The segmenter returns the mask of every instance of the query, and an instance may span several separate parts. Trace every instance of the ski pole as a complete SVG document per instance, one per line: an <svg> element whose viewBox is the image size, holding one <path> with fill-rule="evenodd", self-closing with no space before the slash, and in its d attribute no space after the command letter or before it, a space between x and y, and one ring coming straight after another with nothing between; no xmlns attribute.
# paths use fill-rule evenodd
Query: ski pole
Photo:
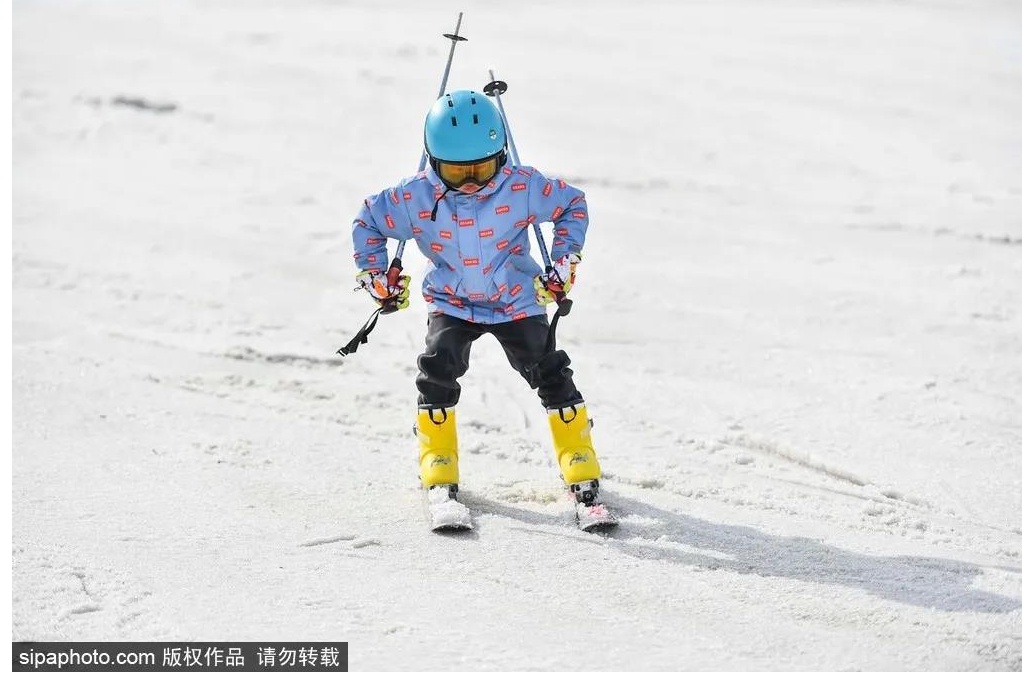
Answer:
<svg viewBox="0 0 1022 681"><path fill-rule="evenodd" d="M496 79L494 72L491 68L488 72L492 81L483 88L484 94L495 98L500 113L503 120L513 163L517 166L521 165L508 120L500 96L507 91L508 87L507 83ZM559 318L570 313L572 301L566 297L563 291L554 292L555 300L558 308L551 325L550 333L548 339L548 351L553 351L556 325ZM548 277L556 272L554 268L539 224L532 224Z"/></svg>
<svg viewBox="0 0 1022 681"><path fill-rule="evenodd" d="M453 34L442 34L452 42L437 98L442 97L446 88L453 59L455 48L458 42L468 40L458 34L462 20L463 13L459 12L456 28ZM403 268L402 259L406 241L400 241L394 258L389 265L387 273L388 285L397 286ZM427 155L424 148L420 161L418 172L422 172L425 168L427 163ZM385 305L382 314L388 314L398 310L396 303Z"/></svg>
<svg viewBox="0 0 1022 681"><path fill-rule="evenodd" d="M508 87L506 82L496 79L492 69L488 71L492 81L483 88L484 94L495 98L500 113L503 120L513 163L517 166L521 166L520 161L500 95L506 92ZM553 269L551 260L542 233L538 224L532 224L538 242L544 264L548 273Z"/></svg>
<svg viewBox="0 0 1022 681"><path fill-rule="evenodd" d="M360 345L368 342L368 335L374 329L380 314L389 314L399 309L395 301L382 305L373 312L369 319L348 344L337 350L337 354L344 356L355 353ZM451 40L451 46L441 83L438 98L442 96L446 87L453 59L456 43L467 40L458 34L464 13L459 12L455 30L453 34L442 34L446 38ZM402 258L406 241L400 241L395 256L389 265L387 272L388 285L392 287L398 286L401 273L403 269ZM425 169L427 157L424 149L420 162L419 173Z"/></svg>

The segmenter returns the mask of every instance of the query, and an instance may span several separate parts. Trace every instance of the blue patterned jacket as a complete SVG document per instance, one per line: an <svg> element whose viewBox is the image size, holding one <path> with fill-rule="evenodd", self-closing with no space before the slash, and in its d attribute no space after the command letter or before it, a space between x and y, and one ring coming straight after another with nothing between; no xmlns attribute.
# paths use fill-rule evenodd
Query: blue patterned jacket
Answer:
<svg viewBox="0 0 1022 681"><path fill-rule="evenodd" d="M367 198L352 227L354 258L357 268L384 271L389 267L386 239L413 240L431 264L423 280L422 293L431 314L445 314L484 324L498 323L546 313L536 301L533 280L544 268L530 256L530 224L552 222L555 228L550 253L553 261L568 253L580 254L589 222L584 192L561 180L545 178L538 170L527 166L515 167L507 163L487 186L472 195L452 190L440 198L446 188L431 168L405 179L395 186ZM435 222L430 215L439 198Z"/></svg>

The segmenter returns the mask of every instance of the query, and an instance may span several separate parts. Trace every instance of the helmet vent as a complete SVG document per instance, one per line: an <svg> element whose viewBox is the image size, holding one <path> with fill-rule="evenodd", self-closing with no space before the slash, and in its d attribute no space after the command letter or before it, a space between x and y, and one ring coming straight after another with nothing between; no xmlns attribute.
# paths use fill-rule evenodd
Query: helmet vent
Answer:
<svg viewBox="0 0 1022 681"><path fill-rule="evenodd" d="M476 100L474 96L472 97L471 98L471 102L474 106L476 104Z"/></svg>
<svg viewBox="0 0 1022 681"><path fill-rule="evenodd" d="M453 98L449 97L448 95L447 102L449 108L453 108L454 106Z"/></svg>
<svg viewBox="0 0 1022 681"><path fill-rule="evenodd" d="M456 127L457 125L457 118L454 116L452 116L451 119L451 123L453 127Z"/></svg>
<svg viewBox="0 0 1022 681"><path fill-rule="evenodd" d="M479 123L477 114L473 114L473 124L477 124Z"/></svg>

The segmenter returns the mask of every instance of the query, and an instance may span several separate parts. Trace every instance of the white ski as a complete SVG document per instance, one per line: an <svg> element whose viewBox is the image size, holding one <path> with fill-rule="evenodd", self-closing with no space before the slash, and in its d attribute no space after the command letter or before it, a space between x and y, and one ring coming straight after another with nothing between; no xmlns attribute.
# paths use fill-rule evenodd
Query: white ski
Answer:
<svg viewBox="0 0 1022 681"><path fill-rule="evenodd" d="M588 532L611 528L618 525L618 519L615 515L606 505L598 503L590 505L582 503L576 503L576 520L579 528Z"/></svg>
<svg viewBox="0 0 1022 681"><path fill-rule="evenodd" d="M425 502L427 518L430 523L433 532L473 530L472 518L469 509L456 498L457 486L437 485L425 491Z"/></svg>

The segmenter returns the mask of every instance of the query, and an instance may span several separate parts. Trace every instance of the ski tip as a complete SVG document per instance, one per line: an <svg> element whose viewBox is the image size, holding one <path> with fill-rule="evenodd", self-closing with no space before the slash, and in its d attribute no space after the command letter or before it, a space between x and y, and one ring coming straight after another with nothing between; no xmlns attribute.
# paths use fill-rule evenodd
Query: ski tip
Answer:
<svg viewBox="0 0 1022 681"><path fill-rule="evenodd" d="M613 532L620 524L615 520L610 520L592 524L587 526L580 526L580 529L590 534L608 534Z"/></svg>
<svg viewBox="0 0 1022 681"><path fill-rule="evenodd" d="M618 525L619 521L615 513L602 504L596 504L589 506L579 503L576 508L576 522L581 530L591 533L609 531Z"/></svg>
<svg viewBox="0 0 1022 681"><path fill-rule="evenodd" d="M469 523L470 524L447 524L435 525L431 529L434 534L448 535L462 534L470 532L474 529L473 525Z"/></svg>

